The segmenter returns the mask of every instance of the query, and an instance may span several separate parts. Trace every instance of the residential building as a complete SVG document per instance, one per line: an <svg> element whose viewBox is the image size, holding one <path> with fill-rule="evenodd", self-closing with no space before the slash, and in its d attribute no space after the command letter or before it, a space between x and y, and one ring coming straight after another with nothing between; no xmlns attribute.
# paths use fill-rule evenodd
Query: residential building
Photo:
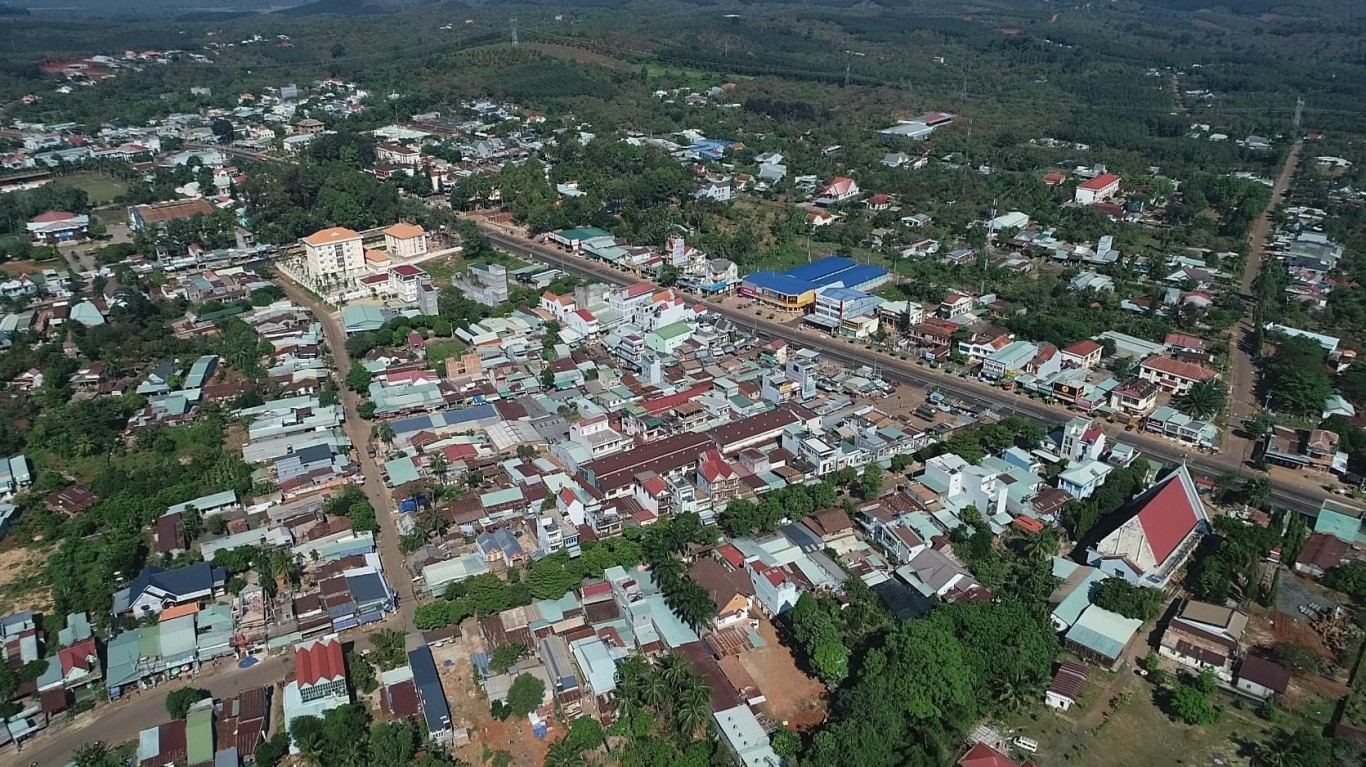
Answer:
<svg viewBox="0 0 1366 767"><path fill-rule="evenodd" d="M221 593L227 579L225 571L212 567L207 561L171 570L166 570L150 564L135 578L131 584L114 595L113 611L116 616L130 614L137 618L160 613L165 609L181 605L199 603Z"/></svg>
<svg viewBox="0 0 1366 767"><path fill-rule="evenodd" d="M1237 672L1235 687L1240 691L1263 700L1284 695L1288 688L1291 674L1283 667L1276 663L1258 656L1249 654L1244 659Z"/></svg>
<svg viewBox="0 0 1366 767"><path fill-rule="evenodd" d="M350 276L364 268L364 251L361 234L343 227L334 227L316 232L303 239L307 273L315 279L333 278Z"/></svg>
<svg viewBox="0 0 1366 767"><path fill-rule="evenodd" d="M1163 390L1178 396L1186 393L1197 383L1217 378L1218 374L1213 370L1198 363L1181 361L1167 356L1155 356L1144 361L1139 368L1139 377L1143 380L1154 382Z"/></svg>
<svg viewBox="0 0 1366 767"><path fill-rule="evenodd" d="M1159 654L1199 672L1207 670L1226 683L1233 683L1234 662L1240 653L1240 644L1248 623L1248 616L1240 611L1224 606L1186 600L1164 629L1158 648Z"/></svg>
<svg viewBox="0 0 1366 767"><path fill-rule="evenodd" d="M388 289L399 299L407 303L417 303L422 285L430 284L430 278L424 270L412 264L402 264L388 268Z"/></svg>
<svg viewBox="0 0 1366 767"><path fill-rule="evenodd" d="M1119 191L1121 179L1118 175L1110 173L1103 173L1080 184L1075 191L1074 198L1075 203L1080 205L1089 206L1108 199Z"/></svg>
<svg viewBox="0 0 1366 767"><path fill-rule="evenodd" d="M778 756L771 746L768 733L748 706L742 704L727 709L716 711L713 714L721 739L725 744L727 750L741 767L782 767L784 760Z"/></svg>
<svg viewBox="0 0 1366 767"><path fill-rule="evenodd" d="M452 277L452 284L461 290L467 298L487 306L496 306L509 300L509 289L507 271L504 265L475 263L470 265L463 276L459 275Z"/></svg>
<svg viewBox="0 0 1366 767"><path fill-rule="evenodd" d="M1045 694L1045 702L1049 707L1062 711L1067 711L1080 700L1088 674L1086 666L1069 661L1060 661L1051 683Z"/></svg>
<svg viewBox="0 0 1366 767"><path fill-rule="evenodd" d="M1105 453L1106 437L1101 423L1081 417L1073 417L1064 426L1061 439L1060 454L1069 461L1076 462L1097 460Z"/></svg>
<svg viewBox="0 0 1366 767"><path fill-rule="evenodd" d="M820 189L818 203L827 200L827 204L846 201L857 197L861 191L856 181L846 177L834 177L830 183Z"/></svg>
<svg viewBox="0 0 1366 767"><path fill-rule="evenodd" d="M1157 397L1160 387L1156 382L1139 378L1130 378L1110 391L1108 398L1110 407L1123 416L1133 418L1141 418L1151 414L1156 407Z"/></svg>
<svg viewBox="0 0 1366 767"><path fill-rule="evenodd" d="M1334 473L1345 473L1347 469L1347 453L1339 450L1340 438L1336 432L1322 429L1295 429L1277 424L1266 435L1263 456L1270 462L1296 469L1307 470L1323 474Z"/></svg>
<svg viewBox="0 0 1366 767"><path fill-rule="evenodd" d="M1085 339L1072 344L1061 351L1063 367L1093 369L1099 364L1103 356L1103 347L1094 341Z"/></svg>
<svg viewBox="0 0 1366 767"><path fill-rule="evenodd" d="M783 570L756 560L746 563L756 602L772 618L794 607L800 592L796 584Z"/></svg>
<svg viewBox="0 0 1366 767"><path fill-rule="evenodd" d="M428 244L425 230L419 226L403 222L392 225L383 231L387 253L392 257L408 259L424 255L428 252Z"/></svg>

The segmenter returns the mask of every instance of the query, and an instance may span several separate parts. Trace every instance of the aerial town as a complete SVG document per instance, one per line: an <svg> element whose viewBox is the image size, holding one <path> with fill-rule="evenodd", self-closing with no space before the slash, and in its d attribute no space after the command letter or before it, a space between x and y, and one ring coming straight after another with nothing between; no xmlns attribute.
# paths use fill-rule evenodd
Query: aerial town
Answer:
<svg viewBox="0 0 1366 767"><path fill-rule="evenodd" d="M521 84L436 93L360 69L362 38L322 44L304 18L272 27L267 14L191 28L175 46L40 57L33 73L1 82L0 234L0 764L158 767L314 765L957 765L964 767L1173 764L1338 767L1366 755L1366 394L1366 298L1363 145L1336 122L1274 125L1221 105L1226 82L1199 68L1144 64L1127 79L1180 105L1143 144L1027 119L1004 132L954 89L827 128L846 89L887 87L857 78L856 62L830 76L655 63L608 68L608 49L536 27L468 62ZM445 18L430 33L480 41L486 22ZM316 46L336 64L279 71ZM763 78L796 77L824 97L782 89ZM557 88L588 93L570 110Z"/></svg>

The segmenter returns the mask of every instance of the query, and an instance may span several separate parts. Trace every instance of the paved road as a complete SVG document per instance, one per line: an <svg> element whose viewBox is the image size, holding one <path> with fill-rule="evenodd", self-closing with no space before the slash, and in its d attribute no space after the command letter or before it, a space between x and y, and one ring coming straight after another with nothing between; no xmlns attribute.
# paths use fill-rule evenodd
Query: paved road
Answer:
<svg viewBox="0 0 1366 767"><path fill-rule="evenodd" d="M35 763L44 767L56 767L67 764L81 745L99 740L112 745L136 738L139 731L169 720L164 701L171 691L190 686L201 687L211 691L215 698L232 697L248 689L272 685L285 677L292 660L288 657L269 657L246 670L229 664L180 682L167 683L151 689L135 693L117 702L101 705L94 710L83 714L69 724L59 718L52 731L39 734L18 753L8 746L0 761L0 765L30 765Z"/></svg>
<svg viewBox="0 0 1366 767"><path fill-rule="evenodd" d="M1228 416L1229 423L1239 423L1261 411L1257 393L1258 374L1255 365L1255 356L1261 351L1249 348L1246 342L1253 337L1256 313L1255 298L1255 283L1264 265L1272 224L1272 213L1281 202L1296 170L1303 145L1302 141L1297 141L1290 149L1263 213L1250 228L1248 238L1249 247L1241 284L1242 294L1250 299L1247 313L1235 332L1237 336L1230 345L1230 379L1231 395ZM1250 457L1253 445L1247 440L1240 440L1238 445L1229 444L1229 448L1238 450L1240 456Z"/></svg>
<svg viewBox="0 0 1366 767"><path fill-rule="evenodd" d="M340 321L330 308L288 278L282 277L278 281L292 300L310 308L322 326L332 357L340 392L340 398L345 410L345 430L357 453L363 477L363 489L374 507L380 527L378 550L385 572L385 579L396 592L398 600L397 627L409 634L409 649L416 649L418 638L411 633L413 628L412 617L416 606L412 580L399 547L399 534L396 515L376 459L369 456L366 447L371 441L370 424L359 416L357 408L361 397L346 388L343 383L353 363L345 347L346 336ZM386 625L394 627L394 617L386 619Z"/></svg>
<svg viewBox="0 0 1366 767"><path fill-rule="evenodd" d="M1047 404L1003 391L988 384L901 360L843 340L819 334L802 332L789 325L765 319L752 313L709 302L708 310L728 317L742 327L750 327L761 339L782 338L805 347L816 349L832 359L850 364L876 366L885 378L920 388L940 388L961 397L977 400L1003 413L1025 415L1053 425L1076 414L1063 407ZM581 276L619 285L641 282L642 277L624 273L595 261L589 261L481 222L480 227L493 243L515 254L522 254ZM1148 454L1170 462L1185 460L1192 469L1215 476L1243 471L1242 453L1234 452L1211 455L1191 454L1181 446L1155 436L1137 432L1127 432L1110 424L1107 429L1111 439L1132 444ZM1315 513L1328 493L1314 483L1322 481L1315 478L1273 477L1272 501L1305 513Z"/></svg>

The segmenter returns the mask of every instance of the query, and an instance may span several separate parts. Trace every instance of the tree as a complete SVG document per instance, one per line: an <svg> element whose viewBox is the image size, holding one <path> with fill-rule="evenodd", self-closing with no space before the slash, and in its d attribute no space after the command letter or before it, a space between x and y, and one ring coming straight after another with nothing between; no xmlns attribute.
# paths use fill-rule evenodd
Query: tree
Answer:
<svg viewBox="0 0 1366 767"><path fill-rule="evenodd" d="M1206 670L1199 678L1179 684L1170 692L1169 702L1173 715L1182 722L1195 725L1209 725L1217 722L1220 717L1220 712L1211 701L1213 682L1211 671Z"/></svg>
<svg viewBox="0 0 1366 767"><path fill-rule="evenodd" d="M363 393L367 391L373 379L373 374L361 364L353 364L346 374L345 381L347 388L354 392Z"/></svg>
<svg viewBox="0 0 1366 767"><path fill-rule="evenodd" d="M1327 352L1316 342L1308 338L1293 337L1280 340L1275 354L1266 365L1266 377L1273 406L1278 411L1295 415L1308 416L1320 413L1324 402L1332 393L1332 382L1324 367Z"/></svg>
<svg viewBox="0 0 1366 767"><path fill-rule="evenodd" d="M358 403L357 408L357 413L359 417L366 420L370 420L374 418L376 414L377 408L376 404L372 400L366 399Z"/></svg>
<svg viewBox="0 0 1366 767"><path fill-rule="evenodd" d="M496 673L504 673L526 655L528 651L524 645L516 642L509 642L498 646L494 651L490 660L490 668Z"/></svg>
<svg viewBox="0 0 1366 767"><path fill-rule="evenodd" d="M363 694L368 694L378 689L378 682L374 667L368 659L358 653L349 653L347 665L347 675L350 686L357 692Z"/></svg>
<svg viewBox="0 0 1366 767"><path fill-rule="evenodd" d="M232 143L234 136L234 127L231 121L224 118L216 118L211 123L211 129L219 144L228 144Z"/></svg>
<svg viewBox="0 0 1366 767"><path fill-rule="evenodd" d="M119 767L120 762L115 753L108 748L103 742L84 743L76 750L72 763L77 767Z"/></svg>
<svg viewBox="0 0 1366 767"><path fill-rule="evenodd" d="M1297 643L1281 643L1274 646L1272 654L1275 661L1297 676L1306 674L1318 669L1322 659L1315 650L1305 645Z"/></svg>
<svg viewBox="0 0 1366 767"><path fill-rule="evenodd" d="M554 389L556 384L556 377L555 372L548 366L541 371L540 378L540 383L542 388L547 390Z"/></svg>
<svg viewBox="0 0 1366 767"><path fill-rule="evenodd" d="M387 671L407 664L406 646L407 635L402 631L394 629L382 629L374 634L371 639L373 647L372 655L376 664L382 671Z"/></svg>
<svg viewBox="0 0 1366 767"><path fill-rule="evenodd" d="M790 760L799 752L801 744L799 736L791 730L785 727L781 727L773 732L770 738L770 744L776 754L785 759Z"/></svg>
<svg viewBox="0 0 1366 767"><path fill-rule="evenodd" d="M1332 569L1327 573L1324 582L1328 587L1350 596L1359 604L1366 605L1366 564L1358 562L1348 562Z"/></svg>
<svg viewBox="0 0 1366 767"><path fill-rule="evenodd" d="M171 692L166 698L165 706L172 719L184 719L192 705L201 700L211 698L212 694L207 690L200 688L181 688Z"/></svg>
<svg viewBox="0 0 1366 767"><path fill-rule="evenodd" d="M282 729L268 739L262 740L255 751L255 760L258 767L277 767L289 753L289 735Z"/></svg>
<svg viewBox="0 0 1366 767"><path fill-rule="evenodd" d="M865 499L874 499L880 494L885 473L881 465L875 462L870 462L864 469L858 481L859 493Z"/></svg>
<svg viewBox="0 0 1366 767"><path fill-rule="evenodd" d="M1222 410L1226 397L1226 390L1223 384L1216 379L1211 379L1195 383L1178 402L1183 410L1196 418L1207 419L1216 415Z"/></svg>
<svg viewBox="0 0 1366 767"><path fill-rule="evenodd" d="M1157 618L1166 602L1166 595L1164 590L1135 586L1120 578L1107 578L1094 587L1091 597L1093 603L1102 608L1131 619L1137 619L1146 622Z"/></svg>
<svg viewBox="0 0 1366 767"><path fill-rule="evenodd" d="M513 681L507 694L507 705L514 716L523 717L529 714L541 705L544 698L545 685L539 678L526 674L520 674Z"/></svg>

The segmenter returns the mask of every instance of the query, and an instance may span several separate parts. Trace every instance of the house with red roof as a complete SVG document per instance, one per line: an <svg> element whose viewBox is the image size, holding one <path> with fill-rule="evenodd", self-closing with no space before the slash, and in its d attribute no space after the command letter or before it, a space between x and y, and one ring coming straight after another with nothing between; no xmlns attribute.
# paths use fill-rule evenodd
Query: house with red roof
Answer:
<svg viewBox="0 0 1366 767"><path fill-rule="evenodd" d="M26 230L32 242L39 245L52 244L82 240L88 236L89 216L76 214L65 211L50 211L39 215L27 223Z"/></svg>
<svg viewBox="0 0 1366 767"><path fill-rule="evenodd" d="M757 602L769 616L776 616L790 609L797 601L800 591L795 581L782 569L765 564L756 560L748 563L747 569Z"/></svg>
<svg viewBox="0 0 1366 767"><path fill-rule="evenodd" d="M1062 365L1067 368L1078 368L1093 369L1099 364L1103 356L1103 347L1097 342L1087 339L1083 339L1068 346L1061 351Z"/></svg>
<svg viewBox="0 0 1366 767"><path fill-rule="evenodd" d="M1078 205L1092 205L1101 202L1118 193L1121 179L1118 175L1110 173L1103 173L1080 184L1075 191L1074 200Z"/></svg>
<svg viewBox="0 0 1366 767"><path fill-rule="evenodd" d="M600 332L600 326L597 317L587 309L579 308L564 315L564 323L566 328L584 338L595 336Z"/></svg>
<svg viewBox="0 0 1366 767"><path fill-rule="evenodd" d="M866 205L869 210L874 212L886 210L891 207L891 196L885 193L879 193L874 195L866 201Z"/></svg>
<svg viewBox="0 0 1366 767"><path fill-rule="evenodd" d="M698 458L697 475L699 489L711 496L713 503L719 506L740 493L740 476L733 466L722 456L719 450L712 449L705 452Z"/></svg>
<svg viewBox="0 0 1366 767"><path fill-rule="evenodd" d="M1030 763L1020 764L986 743L978 742L973 745L966 754L961 757L957 763L961 767L1028 767Z"/></svg>
<svg viewBox="0 0 1366 767"><path fill-rule="evenodd" d="M1189 391L1195 384L1217 378L1217 372L1198 363L1183 361L1164 356L1155 356L1144 361L1139 367L1139 375L1141 379L1154 382L1162 389L1174 395L1182 395Z"/></svg>
<svg viewBox="0 0 1366 767"><path fill-rule="evenodd" d="M1110 575L1123 578L1134 585L1162 588L1193 553L1201 538L1209 529L1209 517L1198 494L1198 490L1186 466L1182 465L1132 501L1125 509L1112 516L1122 520L1086 550L1087 563Z"/></svg>
<svg viewBox="0 0 1366 767"><path fill-rule="evenodd" d="M305 703L329 699L339 699L341 703L349 702L346 678L346 670L342 647L335 634L296 645L295 668L299 697Z"/></svg>
<svg viewBox="0 0 1366 767"><path fill-rule="evenodd" d="M52 690L77 690L99 682L102 678L102 669L95 640L92 636L84 640L58 650L57 654L47 658L48 668L37 680L37 686L40 693Z"/></svg>
<svg viewBox="0 0 1366 767"><path fill-rule="evenodd" d="M856 181L846 177L835 177L829 184L821 188L819 195L822 201L829 204L845 201L857 197L861 191Z"/></svg>

